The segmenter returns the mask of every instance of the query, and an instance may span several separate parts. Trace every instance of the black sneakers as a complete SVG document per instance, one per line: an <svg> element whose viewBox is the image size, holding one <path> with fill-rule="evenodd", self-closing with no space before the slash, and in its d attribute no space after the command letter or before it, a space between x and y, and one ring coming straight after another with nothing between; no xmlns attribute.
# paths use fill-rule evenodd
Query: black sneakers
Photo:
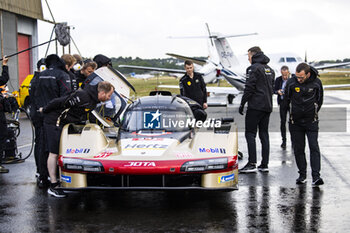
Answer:
<svg viewBox="0 0 350 233"><path fill-rule="evenodd" d="M248 162L242 169L239 169L239 173L253 173L257 172L257 170L256 165Z"/></svg>
<svg viewBox="0 0 350 233"><path fill-rule="evenodd" d="M43 178L39 177L37 179L37 186L41 189L42 189L46 188L50 186L50 182L47 178Z"/></svg>
<svg viewBox="0 0 350 233"><path fill-rule="evenodd" d="M59 198L63 198L67 196L64 192L63 190L59 189L58 190L59 183L51 183L50 186L51 187L47 190L48 194L49 194L55 197Z"/></svg>
<svg viewBox="0 0 350 233"><path fill-rule="evenodd" d="M317 179L312 182L312 186L315 187L321 185L325 184L324 183L324 182L322 178L319 178Z"/></svg>
<svg viewBox="0 0 350 233"><path fill-rule="evenodd" d="M286 142L284 140L282 144L281 143L281 148L284 150L286 150Z"/></svg>
<svg viewBox="0 0 350 233"><path fill-rule="evenodd" d="M298 176L300 177L296 180L296 184L305 184L306 182L306 177L302 176Z"/></svg>
<svg viewBox="0 0 350 233"><path fill-rule="evenodd" d="M8 173L9 171L10 170L0 165L0 173Z"/></svg>
<svg viewBox="0 0 350 233"><path fill-rule="evenodd" d="M264 165L262 164L258 166L258 170L262 172L268 172L269 170L267 165Z"/></svg>

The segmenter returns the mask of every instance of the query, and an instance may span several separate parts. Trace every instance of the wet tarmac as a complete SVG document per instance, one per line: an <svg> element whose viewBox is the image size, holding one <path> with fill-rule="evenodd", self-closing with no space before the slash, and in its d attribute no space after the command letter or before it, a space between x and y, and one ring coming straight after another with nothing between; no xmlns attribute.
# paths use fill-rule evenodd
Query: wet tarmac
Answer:
<svg viewBox="0 0 350 233"><path fill-rule="evenodd" d="M329 92L326 97L322 121L326 122L344 113L338 111L345 111L345 122L335 121L344 129L339 132L333 131L321 131L319 137L322 159L321 175L326 183L317 189L311 186L311 172L309 166L307 184L296 186L297 170L290 146L284 152L280 147L281 140L277 127L280 120L275 112L271 117L271 129L270 138L271 148L269 173L243 174L239 176L239 190L232 192L136 192L95 191L72 193L66 198L60 199L48 196L45 190L37 189L35 181L35 165L33 155L23 163L5 166L11 170L9 174L0 174L0 232L347 232L350 226L350 174L348 170L350 163L349 151L350 147L349 112L350 92ZM20 150L24 155L29 152L31 139L28 120L23 117L21 121L22 131L18 142ZM224 111L220 108L209 109L210 115L221 114L225 111L228 115L234 114L237 124L242 124L244 118L238 115L235 106L230 106ZM244 159L239 162L241 167L247 162L246 145L243 132L239 132L239 148L244 154Z"/></svg>

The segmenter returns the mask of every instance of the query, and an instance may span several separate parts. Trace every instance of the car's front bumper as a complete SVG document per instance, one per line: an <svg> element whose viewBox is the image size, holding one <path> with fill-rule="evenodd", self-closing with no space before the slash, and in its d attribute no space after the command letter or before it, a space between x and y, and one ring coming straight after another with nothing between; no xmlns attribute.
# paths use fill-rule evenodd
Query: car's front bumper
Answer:
<svg viewBox="0 0 350 233"><path fill-rule="evenodd" d="M116 190L218 190L216 191L225 190L234 190L238 189L238 170L237 167L229 171L208 173L187 173L172 175L129 175L125 174L119 175L114 175L102 173L73 173L65 171L61 171L62 188L68 190L75 190L94 189L98 190L103 189L107 190L111 189Z"/></svg>

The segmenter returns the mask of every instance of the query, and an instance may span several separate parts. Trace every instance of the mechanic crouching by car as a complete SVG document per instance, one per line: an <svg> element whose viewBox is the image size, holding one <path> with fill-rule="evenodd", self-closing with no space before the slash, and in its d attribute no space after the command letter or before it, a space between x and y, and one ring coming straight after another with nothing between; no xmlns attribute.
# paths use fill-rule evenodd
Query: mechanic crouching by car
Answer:
<svg viewBox="0 0 350 233"><path fill-rule="evenodd" d="M10 171L9 170L2 166L2 158L4 154L4 147L7 137L7 126L5 114L5 104L4 102L5 100L0 91L0 173L7 173ZM7 64L8 62L8 58L4 57L3 56L2 65L2 74L0 77L0 86L4 85L8 82L9 78L9 73Z"/></svg>
<svg viewBox="0 0 350 233"><path fill-rule="evenodd" d="M296 181L296 184L303 184L306 182L307 166L305 155L305 136L307 136L310 152L310 161L312 172L313 186L323 185L324 183L320 175L321 164L320 151L318 143L318 134L319 126L318 113L323 103L323 88L321 80L317 77L319 72L314 68L305 63L300 63L296 68L295 76L288 80L286 88L286 95L288 103L290 107L289 130L291 134L292 143L296 162L299 171L299 176Z"/></svg>
<svg viewBox="0 0 350 233"><path fill-rule="evenodd" d="M57 197L65 197L66 195L62 190L56 188L59 187L59 183L57 179L57 162L59 151L60 135L64 125L70 123L78 123L85 122L87 113L95 109L97 104L100 102L104 102L110 100L114 90L113 86L110 82L102 81L95 85L89 85L84 88L86 89L79 89L68 96L54 99L46 106L42 109L40 109L44 114L44 128L46 135L49 154L47 165L51 182L48 192L51 195Z"/></svg>

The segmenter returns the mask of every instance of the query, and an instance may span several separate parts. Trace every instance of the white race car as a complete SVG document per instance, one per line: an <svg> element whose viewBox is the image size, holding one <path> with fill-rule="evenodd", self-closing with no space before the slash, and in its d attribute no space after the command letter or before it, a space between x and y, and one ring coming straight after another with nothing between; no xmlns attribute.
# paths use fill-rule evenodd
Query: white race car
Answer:
<svg viewBox="0 0 350 233"><path fill-rule="evenodd" d="M102 126L95 124L78 125L68 124L62 129L60 148L59 165L62 188L68 190L95 189L165 190L169 189L230 190L238 190L238 137L236 124L230 119L208 119L204 122L195 120L193 113L187 101L177 96L154 95L140 98L128 106L117 123L118 127L113 124Z"/></svg>

